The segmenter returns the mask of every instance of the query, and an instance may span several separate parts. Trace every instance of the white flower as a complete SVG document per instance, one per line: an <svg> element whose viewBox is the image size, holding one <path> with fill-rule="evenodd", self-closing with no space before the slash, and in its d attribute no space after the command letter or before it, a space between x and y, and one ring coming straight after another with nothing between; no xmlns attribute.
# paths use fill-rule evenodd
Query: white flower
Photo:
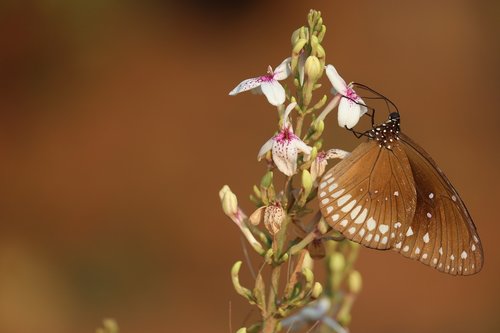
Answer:
<svg viewBox="0 0 500 333"><path fill-rule="evenodd" d="M335 91L342 96L338 109L338 122L340 127L346 127L350 129L356 125L363 114L367 112L367 109L363 100L355 92L352 87L352 82L348 86L333 65L326 65L326 73Z"/></svg>
<svg viewBox="0 0 500 333"><path fill-rule="evenodd" d="M278 81L286 79L290 75L291 71L290 64L292 58L289 57L273 70L271 66L268 67L268 71L266 75L258 77L247 79L238 84L228 95L235 95L245 91L252 90L263 93L271 104L277 106L282 105L285 101L286 96L285 91L281 84Z"/></svg>
<svg viewBox="0 0 500 333"><path fill-rule="evenodd" d="M311 176L313 181L322 176L325 171L326 167L328 163L328 160L336 158L343 159L347 157L350 153L346 151L338 149L331 149L325 152L323 151L318 153L316 158L312 162L310 170Z"/></svg>
<svg viewBox="0 0 500 333"><path fill-rule="evenodd" d="M298 153L301 152L309 156L312 148L308 146L297 136L293 133L293 129L288 119L288 115L296 105L296 103L290 103L286 109L283 116L283 123L282 128L279 133L274 136L263 145L258 154L259 161L268 151L272 150L272 157L274 162L280 171L286 175L291 176L296 173L297 167L297 161Z"/></svg>

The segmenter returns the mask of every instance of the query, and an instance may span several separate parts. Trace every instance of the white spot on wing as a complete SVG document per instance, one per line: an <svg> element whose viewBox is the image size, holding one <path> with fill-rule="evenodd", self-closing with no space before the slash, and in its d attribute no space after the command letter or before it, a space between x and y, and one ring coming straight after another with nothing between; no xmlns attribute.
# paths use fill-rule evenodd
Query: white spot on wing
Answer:
<svg viewBox="0 0 500 333"><path fill-rule="evenodd" d="M347 194L343 196L337 201L337 203L339 207L345 204L352 196L349 194Z"/></svg>
<svg viewBox="0 0 500 333"><path fill-rule="evenodd" d="M335 214L332 216L332 220L334 221L337 221L339 218L339 214Z"/></svg>
<svg viewBox="0 0 500 333"><path fill-rule="evenodd" d="M403 252L408 252L409 250L409 246L407 245L403 248Z"/></svg>
<svg viewBox="0 0 500 333"><path fill-rule="evenodd" d="M381 233L384 234L389 230L389 226L384 224L379 225L379 228L378 228Z"/></svg>
<svg viewBox="0 0 500 333"><path fill-rule="evenodd" d="M399 192L397 191L395 191L394 194L394 196L399 196Z"/></svg>
<svg viewBox="0 0 500 333"><path fill-rule="evenodd" d="M412 226L410 226L407 231L406 234L407 238L408 237L413 235L413 231L411 227Z"/></svg>
<svg viewBox="0 0 500 333"><path fill-rule="evenodd" d="M424 243L428 243L430 241L430 237L428 231L423 237L423 239Z"/></svg>
<svg viewBox="0 0 500 333"><path fill-rule="evenodd" d="M386 236L384 236L381 241L382 244L387 244L388 240L388 237Z"/></svg>
<svg viewBox="0 0 500 333"><path fill-rule="evenodd" d="M374 217L370 217L367 222L367 226L368 230L372 231L373 230L374 230L376 226L376 221L372 218Z"/></svg>
<svg viewBox="0 0 500 333"><path fill-rule="evenodd" d="M400 249L402 245L402 242L397 243L395 244L395 248Z"/></svg>
<svg viewBox="0 0 500 333"><path fill-rule="evenodd" d="M461 257L462 259L466 259L468 255L466 251L465 250L461 253Z"/></svg>
<svg viewBox="0 0 500 333"><path fill-rule="evenodd" d="M402 226L403 225L399 222L396 222L394 225L394 226L396 229Z"/></svg>
<svg viewBox="0 0 500 333"><path fill-rule="evenodd" d="M432 199L433 199L434 195L435 194L431 192L429 195L429 198Z"/></svg>
<svg viewBox="0 0 500 333"><path fill-rule="evenodd" d="M443 255L443 249L441 246L438 251L440 255Z"/></svg>
<svg viewBox="0 0 500 333"><path fill-rule="evenodd" d="M344 227L348 224L348 220L346 219L345 219L341 221L340 224L340 225Z"/></svg>
<svg viewBox="0 0 500 333"><path fill-rule="evenodd" d="M425 215L429 218L433 217L431 216L433 215L429 212Z"/></svg>
<svg viewBox="0 0 500 333"><path fill-rule="evenodd" d="M364 222L366 218L368 210L369 209L365 208L362 213L358 216L354 222L356 224L360 224Z"/></svg>
<svg viewBox="0 0 500 333"><path fill-rule="evenodd" d="M379 234L375 234L374 240L377 242L379 242L380 238L380 235Z"/></svg>
<svg viewBox="0 0 500 333"><path fill-rule="evenodd" d="M429 254L425 253L422 255L422 259L425 259L423 260L427 259L428 255Z"/></svg>
<svg viewBox="0 0 500 333"><path fill-rule="evenodd" d="M342 189L332 194L331 197L336 198L338 198L345 190L346 189Z"/></svg>
<svg viewBox="0 0 500 333"><path fill-rule="evenodd" d="M327 214L329 214L333 211L333 207L331 206L329 206L326 208Z"/></svg>
<svg viewBox="0 0 500 333"><path fill-rule="evenodd" d="M451 197L454 202L458 199L457 198L455 195L451 195L453 196Z"/></svg>
<svg viewBox="0 0 500 333"><path fill-rule="evenodd" d="M344 206L341 210L346 213L350 211L354 206L356 204L356 200L351 201L349 204L348 204Z"/></svg>
<svg viewBox="0 0 500 333"><path fill-rule="evenodd" d="M366 239L365 237L366 241L370 242L373 237L373 234L369 233L366 237Z"/></svg>
<svg viewBox="0 0 500 333"><path fill-rule="evenodd" d="M348 232L352 235L356 230L356 228L354 227L350 227L352 228L349 228Z"/></svg>
<svg viewBox="0 0 500 333"><path fill-rule="evenodd" d="M476 248L475 244L472 244L471 249L473 251L477 250L476 249Z"/></svg>
<svg viewBox="0 0 500 333"><path fill-rule="evenodd" d="M362 207L363 206L359 205L351 211L351 215L350 213L352 219L354 219L358 214L362 208Z"/></svg>
<svg viewBox="0 0 500 333"><path fill-rule="evenodd" d="M327 193L323 191L323 192L320 193L320 197L324 197Z"/></svg>
<svg viewBox="0 0 500 333"><path fill-rule="evenodd" d="M337 185L339 184L335 183L331 185L328 189L329 192L331 192L339 186Z"/></svg>
<svg viewBox="0 0 500 333"><path fill-rule="evenodd" d="M363 237L366 231L364 228L361 228L359 232L360 237Z"/></svg>
<svg viewBox="0 0 500 333"><path fill-rule="evenodd" d="M323 199L322 199L321 203L324 204L328 204L330 200L329 198L325 198Z"/></svg>
<svg viewBox="0 0 500 333"><path fill-rule="evenodd" d="M416 247L414 251L416 255L417 253L417 255L420 254L421 250L419 247L418 247Z"/></svg>

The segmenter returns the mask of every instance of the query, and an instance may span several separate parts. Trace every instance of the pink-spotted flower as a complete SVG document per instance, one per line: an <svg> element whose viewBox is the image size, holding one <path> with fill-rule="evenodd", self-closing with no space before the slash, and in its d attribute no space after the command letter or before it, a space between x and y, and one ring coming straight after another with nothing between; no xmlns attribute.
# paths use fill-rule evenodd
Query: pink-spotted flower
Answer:
<svg viewBox="0 0 500 333"><path fill-rule="evenodd" d="M283 124L280 131L263 145L258 154L259 161L268 151L272 150L272 158L279 170L287 176L291 176L295 174L297 169L297 163L298 153L301 152L309 156L312 148L308 146L297 136L293 133L293 129L288 119L290 113L297 104L294 102L287 106L283 116Z"/></svg>
<svg viewBox="0 0 500 333"><path fill-rule="evenodd" d="M312 162L310 170L311 177L314 182L317 179L322 176L325 171L326 167L328 163L328 160L336 158L343 159L349 155L349 152L343 150L337 149L329 149L331 150L318 152L317 156Z"/></svg>
<svg viewBox="0 0 500 333"><path fill-rule="evenodd" d="M284 87L278 82L287 78L291 72L290 63L292 58L287 58L273 70L271 66L268 67L268 71L266 75L261 76L244 80L233 89L228 95L235 95L245 91L252 90L256 92L262 92L266 97L270 104L277 106L282 105L285 101L286 96Z"/></svg>
<svg viewBox="0 0 500 333"><path fill-rule="evenodd" d="M352 83L347 84L337 71L333 65L326 65L326 73L336 93L341 95L341 97L338 109L338 122L340 127L346 127L350 129L356 125L363 114L367 112L367 108L364 106L364 102L355 92L352 87Z"/></svg>

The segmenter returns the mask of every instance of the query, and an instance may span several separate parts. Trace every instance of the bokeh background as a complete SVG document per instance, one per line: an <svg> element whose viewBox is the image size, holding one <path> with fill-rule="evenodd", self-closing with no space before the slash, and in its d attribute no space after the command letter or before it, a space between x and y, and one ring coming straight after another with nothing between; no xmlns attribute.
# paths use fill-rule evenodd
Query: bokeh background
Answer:
<svg viewBox="0 0 500 333"><path fill-rule="evenodd" d="M227 182L238 195L244 210L251 211L247 196L266 168L256 161L256 152L275 130L275 114L264 98L245 94L235 98L226 95L240 80L264 72L268 65L277 66L290 52L290 33L303 24L310 6L322 10L328 30L324 44L328 58L346 79L364 82L391 97L401 109L403 130L427 149L456 185L476 222L484 246L486 262L482 273L468 278L452 278L395 254L362 249L358 267L364 278L364 289L353 310L352 332L500 332L500 275L498 235L499 176L499 49L500 7L497 1L281 1L153 1L43 0L35 1L1 1L0 10L0 333L93 332L104 316L116 317L124 333L143 332L228 332L230 302L234 329L244 321L250 308L232 290L228 272L233 262L243 257L238 230L220 211L217 192ZM337 126L333 116L327 123L328 145L351 150L359 142Z"/></svg>

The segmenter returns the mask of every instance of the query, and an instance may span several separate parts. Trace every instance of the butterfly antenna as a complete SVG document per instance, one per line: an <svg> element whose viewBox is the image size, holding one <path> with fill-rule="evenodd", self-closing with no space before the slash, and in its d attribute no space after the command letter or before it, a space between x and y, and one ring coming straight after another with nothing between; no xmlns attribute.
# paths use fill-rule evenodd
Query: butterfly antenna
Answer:
<svg viewBox="0 0 500 333"><path fill-rule="evenodd" d="M386 103L390 103L397 113L399 113L399 109L397 107L394 102L393 102L388 98L380 93L369 87L363 84L357 82L353 82L353 85L360 87L369 91L373 93L386 101Z"/></svg>

